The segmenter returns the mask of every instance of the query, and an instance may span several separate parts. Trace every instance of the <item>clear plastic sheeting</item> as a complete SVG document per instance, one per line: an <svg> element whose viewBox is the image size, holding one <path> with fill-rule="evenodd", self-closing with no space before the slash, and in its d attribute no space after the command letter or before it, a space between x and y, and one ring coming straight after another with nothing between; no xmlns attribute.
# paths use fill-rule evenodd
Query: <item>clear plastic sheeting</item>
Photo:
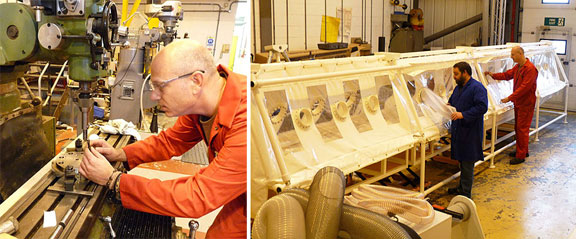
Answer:
<svg viewBox="0 0 576 239"><path fill-rule="evenodd" d="M292 113L288 103L288 99L286 98L286 94L284 90L265 92L266 106L269 113L270 120L272 123L280 141L282 149L286 151L286 152L301 151L302 147L301 143L298 138L294 129L294 125L291 119Z"/></svg>
<svg viewBox="0 0 576 239"><path fill-rule="evenodd" d="M489 102L489 108L493 108L498 111L503 111L513 108L513 102L503 103L500 101L512 94L513 90L513 81L497 80L493 79L490 75L485 75L488 84L486 87L489 94L487 95L492 99ZM480 63L479 65L482 72L504 72L508 70L513 68L513 61L508 57L506 58L499 58L491 60L485 63Z"/></svg>
<svg viewBox="0 0 576 239"><path fill-rule="evenodd" d="M388 124L395 124L400 122L399 117L398 110L396 105L396 101L394 98L394 91L390 79L390 75L382 75L377 77L376 75L375 80L378 93L377 95L373 95L373 97L378 99L379 108L382 115ZM372 99L368 99L367 103L371 103Z"/></svg>
<svg viewBox="0 0 576 239"><path fill-rule="evenodd" d="M417 142L413 135L417 128L416 119L406 110L411 102L405 94L406 89L400 89L402 81L396 78L392 82L389 75L379 74L363 74L356 76L330 77L323 80L293 82L281 85L264 86L259 90L263 93L267 118L274 127L274 134L280 144L288 173L291 177L291 187L307 186L313 174L319 169L325 166L335 166L348 173L384 159L399 152L410 148ZM279 175L268 180L280 182Z"/></svg>
<svg viewBox="0 0 576 239"><path fill-rule="evenodd" d="M364 111L364 107L362 105L362 95L360 89L359 84L357 80L351 80L349 81L344 81L343 85L345 93L345 99L346 107L348 107L350 117L357 130L361 133L372 129L372 128ZM336 107L341 106L340 104Z"/></svg>
<svg viewBox="0 0 576 239"><path fill-rule="evenodd" d="M536 54L529 57L530 61L535 65L538 70L537 89L539 94L541 98L540 103L545 102L551 96L565 87L565 82L561 81L559 75L557 63L553 52L549 52L544 54Z"/></svg>
<svg viewBox="0 0 576 239"><path fill-rule="evenodd" d="M420 119L422 126L425 130L425 134L427 138L434 137L447 134L451 123L451 114L455 109L446 105L455 85L451 66L449 67L437 69L427 69L426 64L415 69L407 69L403 75L405 79Z"/></svg>
<svg viewBox="0 0 576 239"><path fill-rule="evenodd" d="M309 86L307 87L309 107L302 108L298 111L295 112L294 117L299 127L303 129L307 128L311 122L306 119L308 113L311 115L316 126L322 137L325 142L329 142L337 139L341 139L342 137L334 121L334 115L338 115L332 113L330 101L327 94L325 84L320 86Z"/></svg>
<svg viewBox="0 0 576 239"><path fill-rule="evenodd" d="M420 93L420 99L422 103L418 105L421 109L432 122L438 127L442 134L446 133L450 129L451 123L451 114L457 112L455 108L446 104L446 101L436 94L431 90L425 87Z"/></svg>
<svg viewBox="0 0 576 239"><path fill-rule="evenodd" d="M486 129L494 122L500 124L512 118L513 103L501 103L501 99L509 96L513 90L513 81L498 81L483 75L484 71L503 72L515 66L509 56L512 45L496 46L459 48L450 50L409 53L391 53L373 56L257 65L252 66L252 88L256 117L252 117L252 128L259 126L259 130L252 130L254 137L263 137L263 140L252 140L259 145L251 152L267 172L252 179L252 183L265 184L270 189L276 190L285 187L308 187L315 173L323 167L333 166L348 174L378 162L385 166L388 158L415 147L432 142L446 135L451 113L456 110L446 104L455 87L453 76L453 65L463 60L472 66L472 77L480 82L487 88L490 106L485 116ZM525 53L539 70L538 85L538 98L543 101L566 87L566 81L554 50L548 42L522 44ZM378 177L389 175L413 162L407 158L406 162L393 169L384 168Z"/></svg>

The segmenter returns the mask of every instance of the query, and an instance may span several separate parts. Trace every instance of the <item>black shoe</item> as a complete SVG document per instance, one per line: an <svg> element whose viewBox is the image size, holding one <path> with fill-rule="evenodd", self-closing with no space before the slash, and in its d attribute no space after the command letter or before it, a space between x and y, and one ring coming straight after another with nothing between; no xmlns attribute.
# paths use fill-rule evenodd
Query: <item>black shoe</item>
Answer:
<svg viewBox="0 0 576 239"><path fill-rule="evenodd" d="M449 188L447 192L448 194L455 195L459 195L467 197L471 199L472 199L471 196L465 195L464 193L460 192L458 188Z"/></svg>
<svg viewBox="0 0 576 239"><path fill-rule="evenodd" d="M507 155L511 157L516 157L516 151L512 152ZM529 157L529 153L526 153L526 157Z"/></svg>
<svg viewBox="0 0 576 239"><path fill-rule="evenodd" d="M447 192L448 192L448 194L456 195L460 195L461 194L458 188L449 188Z"/></svg>
<svg viewBox="0 0 576 239"><path fill-rule="evenodd" d="M511 160L510 161L510 165L515 165L525 162L525 159L521 159L515 158Z"/></svg>

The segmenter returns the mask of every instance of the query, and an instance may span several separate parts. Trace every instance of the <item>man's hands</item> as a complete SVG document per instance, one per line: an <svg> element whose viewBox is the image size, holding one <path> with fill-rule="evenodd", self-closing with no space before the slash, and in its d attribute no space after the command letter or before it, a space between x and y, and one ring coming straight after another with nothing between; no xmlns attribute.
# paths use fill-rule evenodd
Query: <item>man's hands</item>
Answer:
<svg viewBox="0 0 576 239"><path fill-rule="evenodd" d="M507 103L510 102L509 98L508 97L501 99L502 104L503 103Z"/></svg>
<svg viewBox="0 0 576 239"><path fill-rule="evenodd" d="M493 75L493 73L487 71L483 73L485 74L483 75L488 75L492 77Z"/></svg>
<svg viewBox="0 0 576 239"><path fill-rule="evenodd" d="M454 120L463 119L463 116L461 112L455 112L451 114L451 119Z"/></svg>
<svg viewBox="0 0 576 239"><path fill-rule="evenodd" d="M80 165L79 171L83 176L92 181L100 185L105 185L110 177L114 171L114 168L110 164L106 158L96 150L91 147L85 147L83 159Z"/></svg>
<svg viewBox="0 0 576 239"><path fill-rule="evenodd" d="M93 140L89 142L91 145L84 150L84 154L82 162L80 166L79 171L84 177L100 185L105 185L114 171L114 169L108 161L114 162L117 161L125 161L127 160L125 152L121 149L116 149L103 140Z"/></svg>
<svg viewBox="0 0 576 239"><path fill-rule="evenodd" d="M106 141L98 139L99 140L94 140L90 141L90 146L94 147L95 151L96 151L107 159L112 162L119 161L125 161L127 160L125 152L121 149L116 149L109 145Z"/></svg>

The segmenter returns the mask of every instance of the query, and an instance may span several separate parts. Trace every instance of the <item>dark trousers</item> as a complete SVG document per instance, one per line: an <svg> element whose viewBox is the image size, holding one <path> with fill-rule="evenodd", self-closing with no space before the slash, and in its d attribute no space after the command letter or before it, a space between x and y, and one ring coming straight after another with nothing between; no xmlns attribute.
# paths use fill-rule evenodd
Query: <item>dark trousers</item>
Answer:
<svg viewBox="0 0 576 239"><path fill-rule="evenodd" d="M462 195L467 196L465 197L471 198L471 192L473 183L474 171L474 166L475 162L473 161L459 161L459 165L461 172L460 179L460 183L458 189L458 191L462 193Z"/></svg>

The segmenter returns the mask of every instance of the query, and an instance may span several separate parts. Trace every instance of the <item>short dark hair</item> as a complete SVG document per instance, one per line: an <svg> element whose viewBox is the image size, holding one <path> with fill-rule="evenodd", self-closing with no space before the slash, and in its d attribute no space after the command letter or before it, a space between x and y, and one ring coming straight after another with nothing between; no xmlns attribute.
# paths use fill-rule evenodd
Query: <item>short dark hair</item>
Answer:
<svg viewBox="0 0 576 239"><path fill-rule="evenodd" d="M472 70L470 65L466 62L458 62L452 67L457 68L458 68L461 73L466 72L471 76L472 74Z"/></svg>

